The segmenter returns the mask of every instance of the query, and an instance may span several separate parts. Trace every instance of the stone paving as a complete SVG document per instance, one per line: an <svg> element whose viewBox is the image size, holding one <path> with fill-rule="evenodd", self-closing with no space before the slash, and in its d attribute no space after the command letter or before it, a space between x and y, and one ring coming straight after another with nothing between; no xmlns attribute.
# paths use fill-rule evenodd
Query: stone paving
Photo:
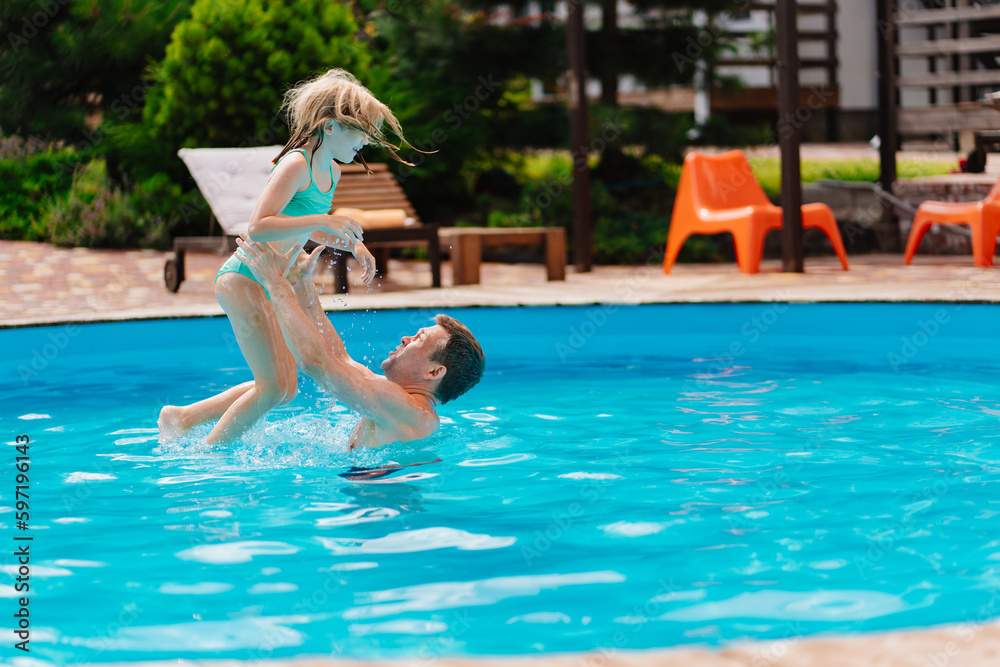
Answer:
<svg viewBox="0 0 1000 667"><path fill-rule="evenodd" d="M543 265L483 264L481 285L453 287L447 262L443 267L444 288L431 290L427 263L392 261L388 278L369 288L355 284L348 296L324 295L324 307L367 309L429 307L445 310L457 306L734 301L1000 301L1000 270L976 269L970 256L918 256L913 266L904 267L900 255L852 255L850 271L843 272L834 257L807 258L805 274L783 274L778 261L766 260L759 275L741 275L733 264L678 265L670 275L664 275L655 253L648 265L628 267L597 267L591 273L570 272L565 282L546 282ZM0 327L69 322L222 315L213 291L213 277L226 257L188 253L187 279L177 294L167 292L162 279L163 263L170 254L151 251L103 251L57 248L46 244L0 241ZM668 667L842 667L920 667L924 666L973 667L1000 665L1000 625L986 621L995 611L966 624L914 631L841 637L826 637L729 647L721 651L693 650L646 652L616 651L565 656L490 658L474 661L444 658L434 660L441 667L464 667L544 665L554 667L630 667L641 665ZM265 664L278 665L346 667L363 663L325 659ZM233 661L187 662L218 667L247 664ZM320 280L329 292L330 278L325 273ZM408 663L377 663L402 667Z"/></svg>
<svg viewBox="0 0 1000 667"><path fill-rule="evenodd" d="M646 266L598 266L589 274L570 271L566 281L547 282L543 265L484 263L481 285L452 286L449 263L442 265L443 288L431 289L429 270L425 262L391 260L388 277L368 287L355 283L347 296L323 295L326 309L435 308L556 304L775 301L1000 301L1000 270L975 268L970 256L917 256L912 266L904 266L899 255L852 255L850 271L842 271L834 257L806 258L805 274L781 274L779 260L764 260L760 275L742 275L733 264L681 264L669 275L664 275L655 252ZM222 315L214 294L214 276L226 257L196 253L187 254L187 279L176 294L164 288L162 268L168 252L65 249L39 243L0 241L0 327L50 323ZM319 278L326 293L332 290L328 271Z"/></svg>
<svg viewBox="0 0 1000 667"><path fill-rule="evenodd" d="M833 638L829 636L800 640L785 640L738 645L715 652L702 650L654 651L627 651L610 646L600 652L554 656L458 659L433 656L415 661L378 663L325 659L262 662L269 667L408 667L433 665L437 667L995 667L1000 664L1000 624L971 621L966 624L916 632L900 632ZM183 661L193 667L245 667L248 662L228 661ZM179 663L144 663L148 667L165 667ZM621 645L627 644L629 631L623 631Z"/></svg>

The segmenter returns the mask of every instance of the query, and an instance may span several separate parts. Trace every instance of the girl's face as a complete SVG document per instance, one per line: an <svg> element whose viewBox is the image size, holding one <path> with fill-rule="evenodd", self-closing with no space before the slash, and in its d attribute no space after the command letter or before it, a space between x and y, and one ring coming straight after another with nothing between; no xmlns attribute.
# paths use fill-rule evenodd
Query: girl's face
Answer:
<svg viewBox="0 0 1000 667"><path fill-rule="evenodd" d="M328 145L332 157L338 161L346 164L353 162L358 151L369 143L367 135L360 131L330 120L325 124L324 129L326 136L323 143Z"/></svg>

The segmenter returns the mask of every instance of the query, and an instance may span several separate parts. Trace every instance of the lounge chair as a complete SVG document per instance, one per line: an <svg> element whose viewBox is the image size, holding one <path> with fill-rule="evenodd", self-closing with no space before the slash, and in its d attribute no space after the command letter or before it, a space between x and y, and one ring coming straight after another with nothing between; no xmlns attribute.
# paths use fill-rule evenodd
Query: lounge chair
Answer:
<svg viewBox="0 0 1000 667"><path fill-rule="evenodd" d="M184 266L185 252L189 250L212 251L222 254L236 250L235 239L247 230L250 218L271 171L271 161L281 150L281 146L262 147L181 149L178 153L187 166L211 209L213 221L217 220L223 232L220 236L196 237L179 237L174 240L175 258L167 260L164 270L165 284L170 291L176 292L185 278ZM334 210L346 207L365 211L365 219L359 219L365 231L365 243L376 256L380 275L385 275L388 257L387 248L402 245L427 245L433 286L440 287L440 248L436 226L423 226L386 164L371 164L374 174L368 175L360 165L343 165L334 198ZM324 252L333 254L335 292L348 292L344 252L329 248ZM387 214L383 209L398 209Z"/></svg>
<svg viewBox="0 0 1000 667"><path fill-rule="evenodd" d="M742 273L758 273L763 250L764 239L767 233L782 227L782 208L772 204L757 181L743 152L736 150L719 155L688 153L683 165L672 215L664 260L664 272L669 273L685 240L692 234L711 234L729 232L733 235L738 265ZM819 228L827 235L844 269L848 270L848 262L842 240L831 210L827 205L818 203L802 206L803 228Z"/></svg>
<svg viewBox="0 0 1000 667"><path fill-rule="evenodd" d="M964 224L970 226L974 261L975 267L992 267L997 235L1000 230L1000 182L998 182L983 200L972 202L950 202L924 201L918 208L911 227L904 256L904 264L909 265L912 261L923 237L933 224L950 225Z"/></svg>

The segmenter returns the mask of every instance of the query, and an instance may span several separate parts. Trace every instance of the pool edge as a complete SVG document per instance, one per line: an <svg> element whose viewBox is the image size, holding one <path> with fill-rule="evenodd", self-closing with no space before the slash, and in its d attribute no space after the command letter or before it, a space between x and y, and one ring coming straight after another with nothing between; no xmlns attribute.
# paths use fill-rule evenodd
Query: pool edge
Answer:
<svg viewBox="0 0 1000 667"><path fill-rule="evenodd" d="M445 310L462 308L569 307L611 305L629 306L648 305L687 305L776 303L797 304L955 304L995 304L1000 302L990 299L780 299L773 298L721 299L699 299L694 297L685 299L572 299L525 301L516 299L487 303L475 300L452 300L445 303L440 300L430 302L417 300L412 303L373 303L368 300L356 303L329 303L339 299L334 295L322 295L324 312L347 311L429 309ZM98 315L86 314L48 318L26 318L0 322L0 330L53 326L184 319L196 319L226 317L221 307L175 311L144 312L128 311Z"/></svg>
<svg viewBox="0 0 1000 667"><path fill-rule="evenodd" d="M661 667L850 667L983 667L1000 665L1000 622L969 620L963 623L949 624L899 631L842 635L820 635L811 637L736 644L719 650L693 649L631 651L610 646L596 651L569 654L466 657L429 656L416 659L370 662L355 660L342 660L315 656L287 659L236 660L232 659L183 660L183 664L193 667L234 667L253 664L269 667L409 667L434 664L443 667L635 667L640 664ZM169 661L94 663L95 667L128 664L146 667L160 667L177 664L178 660ZM629 632L621 631L619 644L627 645Z"/></svg>

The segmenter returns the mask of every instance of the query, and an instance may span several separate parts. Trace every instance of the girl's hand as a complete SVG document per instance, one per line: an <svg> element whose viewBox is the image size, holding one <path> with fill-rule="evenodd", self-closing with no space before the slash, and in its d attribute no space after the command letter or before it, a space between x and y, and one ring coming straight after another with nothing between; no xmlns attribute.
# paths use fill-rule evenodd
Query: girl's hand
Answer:
<svg viewBox="0 0 1000 667"><path fill-rule="evenodd" d="M327 215L328 222L320 231L337 236L350 246L362 243L363 231L361 224L355 220L344 216Z"/></svg>
<svg viewBox="0 0 1000 667"><path fill-rule="evenodd" d="M370 283L375 276L376 266L375 258L363 243L358 242L353 249L352 253L361 266L362 272L362 280L366 285Z"/></svg>

